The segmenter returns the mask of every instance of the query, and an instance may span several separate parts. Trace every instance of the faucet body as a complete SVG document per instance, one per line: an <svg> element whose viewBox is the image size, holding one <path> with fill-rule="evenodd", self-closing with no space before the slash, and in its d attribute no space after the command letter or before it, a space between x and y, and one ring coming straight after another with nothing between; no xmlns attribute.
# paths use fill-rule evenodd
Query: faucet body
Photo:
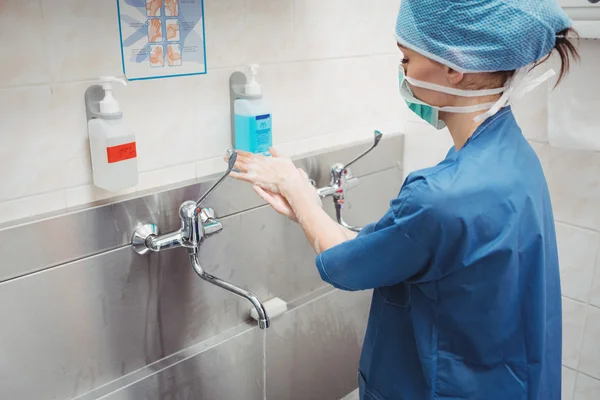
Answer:
<svg viewBox="0 0 600 400"><path fill-rule="evenodd" d="M335 163L330 170L330 181L329 186L317 189L317 192L321 198L331 197L333 198L337 222L344 227L358 233L362 228L347 224L342 216L346 192L357 187L359 183L359 179L353 175L350 166L371 152L379 143L382 137L382 133L375 130L374 137L374 144L367 150L347 164Z"/></svg>
<svg viewBox="0 0 600 400"><path fill-rule="evenodd" d="M232 152L230 156L229 167L224 175L197 201L186 201L180 206L179 213L181 220L181 228L176 231L161 235L157 226L153 224L144 224L136 229L132 237L132 249L141 255L181 247L186 248L189 254L190 262L193 269L200 278L208 282L231 292L250 301L257 311L259 318L259 327L264 330L270 326L270 322L264 307L256 295L209 274L202 268L199 259L199 250L205 239L223 230L223 224L216 219L214 210L210 208L202 208L201 204L224 180L232 170L238 153Z"/></svg>

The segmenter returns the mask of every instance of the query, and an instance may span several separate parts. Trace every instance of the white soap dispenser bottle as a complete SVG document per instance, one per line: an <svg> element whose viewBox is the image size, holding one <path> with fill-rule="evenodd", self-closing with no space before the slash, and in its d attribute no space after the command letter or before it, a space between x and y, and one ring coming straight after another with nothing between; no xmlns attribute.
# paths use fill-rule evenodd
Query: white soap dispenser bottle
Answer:
<svg viewBox="0 0 600 400"><path fill-rule="evenodd" d="M123 116L118 103L113 94L112 83L128 84L125 80L114 77L104 77L100 79L104 93L104 97L99 103L99 107L93 118L89 119L88 126L94 185L102 189L113 192L121 191L136 186L138 182L138 175L137 154L135 134L124 125Z"/></svg>

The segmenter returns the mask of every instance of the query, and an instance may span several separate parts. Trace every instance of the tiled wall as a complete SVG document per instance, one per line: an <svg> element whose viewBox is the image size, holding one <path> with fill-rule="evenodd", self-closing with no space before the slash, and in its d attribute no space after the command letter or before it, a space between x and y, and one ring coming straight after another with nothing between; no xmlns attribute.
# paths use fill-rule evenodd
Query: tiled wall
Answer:
<svg viewBox="0 0 600 400"><path fill-rule="evenodd" d="M521 126L542 162L551 193L555 217L559 248L563 297L563 400L600 400L600 152L568 150L551 147L547 141L548 114L547 107L548 91L554 84L549 83L531 93L514 107ZM443 158L452 143L447 131L434 131L426 125L411 122L407 126L407 134L405 140L405 175L413 170L431 165ZM580 44L582 63L600 63L600 44L585 41ZM565 86L580 79L590 79L579 75L575 66ZM541 67L538 74L546 71Z"/></svg>
<svg viewBox="0 0 600 400"><path fill-rule="evenodd" d="M129 126L137 132L140 175L138 191L213 173L223 168L222 156L230 144L228 80L231 73L251 63L262 64L259 79L274 116L274 140L283 152L291 155L369 138L375 128L388 132L400 132L406 111L397 94L397 68L399 56L392 36L399 0L379 0L376 5L360 0L205 0L208 72L205 76L130 83L129 87L115 90ZM89 1L71 0L5 0L0 2L0 46L4 53L0 76L0 223L34 214L77 206L113 195L93 188L92 183L83 96L89 80L99 76L121 74L121 65L116 6L116 0Z"/></svg>

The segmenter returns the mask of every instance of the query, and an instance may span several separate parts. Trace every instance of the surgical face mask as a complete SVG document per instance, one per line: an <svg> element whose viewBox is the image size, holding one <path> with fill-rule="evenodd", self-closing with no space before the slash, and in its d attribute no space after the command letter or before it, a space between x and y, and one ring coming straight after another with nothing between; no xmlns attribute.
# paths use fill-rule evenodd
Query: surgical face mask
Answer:
<svg viewBox="0 0 600 400"><path fill-rule="evenodd" d="M438 107L430 105L422 101L415 97L408 83L414 86L438 92L464 97L479 97L500 94L508 89L504 87L495 89L481 90L461 90L421 81L412 78L405 75L404 68L400 64L399 71L400 93L410 109L422 119L437 129L442 129L447 126L439 117L439 112L462 113L471 113L486 110L491 110L496 104L495 102L466 106L454 107L450 106L444 107Z"/></svg>

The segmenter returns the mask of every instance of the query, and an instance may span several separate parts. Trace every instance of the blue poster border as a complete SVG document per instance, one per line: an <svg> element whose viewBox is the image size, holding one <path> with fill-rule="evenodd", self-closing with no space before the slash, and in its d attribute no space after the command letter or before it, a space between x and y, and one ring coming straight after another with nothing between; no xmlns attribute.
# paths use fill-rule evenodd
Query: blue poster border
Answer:
<svg viewBox="0 0 600 400"><path fill-rule="evenodd" d="M190 76L206 75L208 73L206 53L207 53L206 48L207 48L206 41L206 25L204 4L204 0L201 0L202 20L203 41L204 63L204 72L169 75L148 77L127 79L129 81L138 81L160 79L172 78ZM119 34L121 54L122 68L123 74L127 77L123 44L123 39L121 17L120 0L116 0L118 20Z"/></svg>

